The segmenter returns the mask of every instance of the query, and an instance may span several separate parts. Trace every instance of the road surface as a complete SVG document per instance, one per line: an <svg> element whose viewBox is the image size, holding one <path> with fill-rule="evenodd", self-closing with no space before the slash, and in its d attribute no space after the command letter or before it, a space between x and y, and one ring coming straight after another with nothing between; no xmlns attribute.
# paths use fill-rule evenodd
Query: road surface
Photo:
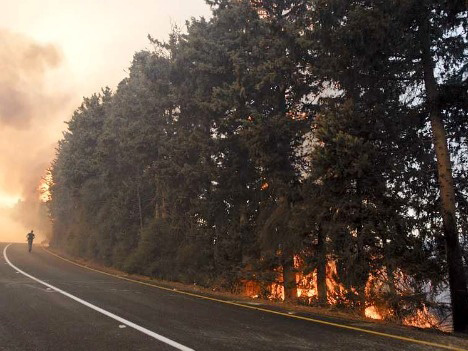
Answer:
<svg viewBox="0 0 468 351"><path fill-rule="evenodd" d="M286 315L270 313L199 298L123 280L79 267L54 256L37 246L28 254L26 244L0 244L0 350L16 351L95 350L259 350L441 350L445 348L367 333L360 328L399 335L404 338L415 338L423 342L452 345L452 349L468 349L468 342L462 339L415 331L406 331L402 328L389 332L389 327L375 326L371 323L346 321L303 314L307 318L319 318L325 321L350 326L358 330L323 324L306 319L291 318Z"/></svg>

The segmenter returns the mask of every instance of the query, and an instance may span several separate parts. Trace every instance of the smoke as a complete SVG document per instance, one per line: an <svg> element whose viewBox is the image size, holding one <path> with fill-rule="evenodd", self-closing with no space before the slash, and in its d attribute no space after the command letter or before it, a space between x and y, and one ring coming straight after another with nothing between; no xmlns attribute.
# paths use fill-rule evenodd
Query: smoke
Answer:
<svg viewBox="0 0 468 351"><path fill-rule="evenodd" d="M59 66L61 60L61 56L57 48L52 45L40 45L23 36L4 30L0 32L0 41L2 45L0 48L0 123L4 126L12 126L16 128L27 128L37 112L46 112L49 106L43 103L46 96L44 96L44 77L49 69Z"/></svg>
<svg viewBox="0 0 468 351"><path fill-rule="evenodd" d="M60 49L51 44L43 44L23 35L0 29L0 230L0 241L24 241L25 231L35 228L44 232L39 232L39 237L45 237L50 226L47 222L45 207L39 200L38 187L53 157L56 144L63 126L63 122L70 114L70 94L60 80L67 76L63 74L63 59ZM18 197L22 200L12 208L1 201L2 198ZM58 76L57 71L62 71Z"/></svg>

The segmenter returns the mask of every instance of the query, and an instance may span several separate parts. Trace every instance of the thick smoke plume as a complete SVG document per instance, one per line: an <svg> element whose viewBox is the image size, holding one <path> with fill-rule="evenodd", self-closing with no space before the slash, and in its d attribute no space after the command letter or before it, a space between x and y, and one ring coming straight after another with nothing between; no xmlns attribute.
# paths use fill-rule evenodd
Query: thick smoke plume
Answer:
<svg viewBox="0 0 468 351"><path fill-rule="evenodd" d="M0 29L0 198L17 197L22 199L14 208L8 208L5 203L0 203L0 241L23 241L27 230L36 229L41 237L47 236L48 225L43 204L39 200L38 187L54 154L54 150L65 120L69 114L70 100L62 87L67 84L62 84L54 73L62 68L63 59L59 49L51 44L41 44L25 36Z"/></svg>
<svg viewBox="0 0 468 351"><path fill-rule="evenodd" d="M46 113L51 106L44 104L44 77L48 70L58 66L61 60L59 51L53 45L40 45L24 37L4 30L0 32L0 41L2 44L0 47L0 121L3 126L11 126L17 128L27 128L37 112Z"/></svg>

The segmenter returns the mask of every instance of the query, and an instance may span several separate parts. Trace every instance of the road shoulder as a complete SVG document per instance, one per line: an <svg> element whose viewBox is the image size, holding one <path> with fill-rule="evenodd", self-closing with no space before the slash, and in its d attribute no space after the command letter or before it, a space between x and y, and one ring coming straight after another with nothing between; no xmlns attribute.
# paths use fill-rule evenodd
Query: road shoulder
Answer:
<svg viewBox="0 0 468 351"><path fill-rule="evenodd" d="M174 282L162 281L139 275L130 275L123 272L88 261L71 257L59 251L44 247L44 251L60 259L83 268L117 278L154 288L175 292L196 298L264 312L307 321L355 331L361 333L366 333L404 341L409 343L455 350L468 350L468 339L463 335L456 335L433 330L424 330L412 327L407 327L385 322L377 322L335 311L258 299L252 299L243 296L231 294L227 292L214 291L194 285L195 286Z"/></svg>

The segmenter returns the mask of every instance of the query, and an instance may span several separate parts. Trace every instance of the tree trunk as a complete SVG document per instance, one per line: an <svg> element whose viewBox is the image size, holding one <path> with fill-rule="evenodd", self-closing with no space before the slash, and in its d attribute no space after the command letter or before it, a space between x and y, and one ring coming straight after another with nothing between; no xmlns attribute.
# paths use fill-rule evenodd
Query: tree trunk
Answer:
<svg viewBox="0 0 468 351"><path fill-rule="evenodd" d="M327 305L327 296L326 273L326 266L327 264L326 253L325 236L320 225L318 231L317 256L318 260L317 269L317 285L318 301L320 305Z"/></svg>
<svg viewBox="0 0 468 351"><path fill-rule="evenodd" d="M387 277L387 281L389 289L389 295L387 300L388 306L394 313L396 318L399 322L401 321L399 308L398 301L398 295L396 289L394 268L389 251L387 243L387 239L386 235L382 235L381 239L382 239L384 255L384 260L386 269ZM395 229L398 236L403 237L403 232L402 234L401 226L397 224Z"/></svg>
<svg viewBox="0 0 468 351"><path fill-rule="evenodd" d="M285 297L285 301L289 301L291 302L296 300L297 298L296 272L294 266L294 258L293 254L289 253L283 253L282 265L283 269L283 281Z"/></svg>
<svg viewBox="0 0 468 351"><path fill-rule="evenodd" d="M363 216L363 205L361 187L362 189L360 178L356 178L356 195L359 201L356 222L356 248L357 252L356 263L356 267L355 271L357 272L356 281L353 283L356 284L356 290L358 293L358 298L359 308L362 312L363 316L365 314L366 304L366 283L369 273L366 260L366 254L364 248Z"/></svg>
<svg viewBox="0 0 468 351"><path fill-rule="evenodd" d="M138 203L139 217L140 233L143 228L143 222L142 207L141 202L140 189L140 185L141 184L137 183L137 199Z"/></svg>
<svg viewBox="0 0 468 351"><path fill-rule="evenodd" d="M468 333L468 293L460 246L457 226L454 185L450 157L445 129L442 119L442 115L439 100L439 93L437 83L434 74L434 70L435 66L432 57L429 21L426 16L420 26L419 32L421 43L422 62L424 74L424 80L426 91L427 106L430 114L430 120L437 162L438 178L441 201L441 210L443 221L443 227L446 246L446 250L452 306L453 320L453 326L455 331Z"/></svg>
<svg viewBox="0 0 468 351"><path fill-rule="evenodd" d="M241 205L239 220L239 227L241 242L241 261L242 265L245 265L250 262L251 259L249 247L249 243L246 243L247 238L246 238L245 234L248 230L247 226L248 224L247 207L246 203Z"/></svg>
<svg viewBox="0 0 468 351"><path fill-rule="evenodd" d="M166 219L168 216L167 210L166 199L164 195L163 195L161 199L161 217L162 219Z"/></svg>

